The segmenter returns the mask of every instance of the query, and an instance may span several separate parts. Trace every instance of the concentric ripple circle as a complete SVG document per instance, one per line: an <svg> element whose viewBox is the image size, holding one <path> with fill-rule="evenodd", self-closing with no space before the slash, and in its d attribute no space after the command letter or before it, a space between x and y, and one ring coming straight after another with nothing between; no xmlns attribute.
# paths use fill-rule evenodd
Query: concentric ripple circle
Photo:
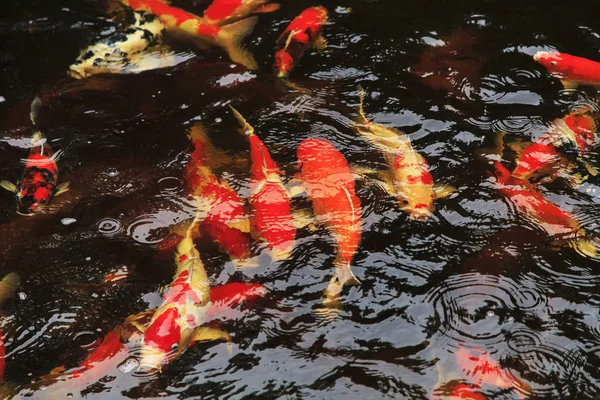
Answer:
<svg viewBox="0 0 600 400"><path fill-rule="evenodd" d="M504 340L503 334L506 327L513 324L513 314L517 311L532 311L544 306L547 301L546 296L531 285L526 282L516 282L508 278L476 273L451 276L445 283L433 289L428 293L427 298L436 310L440 319L440 333L458 342L476 342L480 345L488 343L493 344Z"/></svg>
<svg viewBox="0 0 600 400"><path fill-rule="evenodd" d="M112 218L106 218L101 220L97 224L97 231L104 235L112 236L117 234L122 231L122 226L120 221L116 219Z"/></svg>

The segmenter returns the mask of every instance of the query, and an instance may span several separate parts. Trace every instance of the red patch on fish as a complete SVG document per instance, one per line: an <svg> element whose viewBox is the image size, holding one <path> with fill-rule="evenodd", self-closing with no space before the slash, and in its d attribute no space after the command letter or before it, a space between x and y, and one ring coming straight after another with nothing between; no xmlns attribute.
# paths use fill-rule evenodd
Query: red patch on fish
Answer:
<svg viewBox="0 0 600 400"><path fill-rule="evenodd" d="M80 365L82 369L77 371L74 375L78 375L96 366L96 365L113 357L124 348L124 344L121 341L120 334L116 331L110 331L103 339L100 345L94 349Z"/></svg>
<svg viewBox="0 0 600 400"><path fill-rule="evenodd" d="M144 335L144 343L153 348L165 352L169 352L172 348L173 344L179 344L181 337L181 333L178 321L181 317L177 308L171 307L166 310L156 317L147 329Z"/></svg>

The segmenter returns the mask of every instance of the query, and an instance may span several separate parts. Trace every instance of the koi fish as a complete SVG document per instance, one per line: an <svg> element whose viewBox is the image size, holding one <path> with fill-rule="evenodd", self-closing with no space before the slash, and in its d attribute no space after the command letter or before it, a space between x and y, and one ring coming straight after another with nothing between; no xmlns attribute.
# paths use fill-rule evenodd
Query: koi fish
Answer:
<svg viewBox="0 0 600 400"><path fill-rule="evenodd" d="M566 167L569 163L569 159L574 159L574 166L581 167L594 175L598 173L588 164L582 161L581 157L595 142L596 124L588 109L580 109L560 119L556 119L547 133L531 144L524 148L516 162L516 166L512 173L515 178L526 180L537 180L541 177L547 176L554 177L557 171Z"/></svg>
<svg viewBox="0 0 600 400"><path fill-rule="evenodd" d="M195 198L199 209L204 215L201 224L201 229L214 239L226 253L230 255L233 261L249 258L251 245L249 235L251 228L250 218L245 209L244 204L235 191L223 180L219 180L212 171L209 159L210 154L216 154L204 128L200 125L194 125L188 134L194 148L184 172L184 176L190 192Z"/></svg>
<svg viewBox="0 0 600 400"><path fill-rule="evenodd" d="M14 296L17 290L20 286L20 276L16 273L13 272L6 275L0 282L0 306L4 304L7 300ZM4 344L3 335L0 330L0 382L3 381L6 364L5 357L5 348Z"/></svg>
<svg viewBox="0 0 600 400"><path fill-rule="evenodd" d="M205 21L211 25L224 25L247 17L252 14L259 13L267 13L275 11L279 9L280 5L276 3L269 3L270 0L214 0L204 12L203 16Z"/></svg>
<svg viewBox="0 0 600 400"><path fill-rule="evenodd" d="M136 11L147 11L157 16L163 24L168 34L179 39L190 41L204 49L214 46L220 47L227 52L232 61L239 63L252 70L259 68L252 55L242 47L242 43L257 23L257 17L252 17L237 21L221 26L211 24L206 20L196 15L189 13L182 9L171 6L160 0L121 0L122 3Z"/></svg>
<svg viewBox="0 0 600 400"><path fill-rule="evenodd" d="M457 363L460 369L470 378L472 383L478 386L485 384L491 385L502 389L515 388L519 388L530 393L532 392L531 387L517 378L509 371L502 369L497 361L493 360L488 354L480 350L470 350L462 347L455 352ZM470 387L462 388L462 392L470 391ZM518 392L519 398L525 398L522 393Z"/></svg>
<svg viewBox="0 0 600 400"><path fill-rule="evenodd" d="M254 229L266 244L274 261L279 261L288 259L293 249L296 230L293 217L291 212L290 197L282 182L281 172L271 157L268 150L262 141L254 134L254 130L237 110L230 106L231 110L241 126L240 131L249 139L252 164L251 168L250 195L249 202L255 212L252 219Z"/></svg>
<svg viewBox="0 0 600 400"><path fill-rule="evenodd" d="M474 392L471 387L464 384L458 384L453 389L450 396L466 400L488 400L484 396L477 392Z"/></svg>
<svg viewBox="0 0 600 400"><path fill-rule="evenodd" d="M146 329L153 315L152 310L130 316L113 330L106 334L99 345L73 370L67 371L63 366L55 368L48 374L40 378L36 385L42 385L47 388L52 384L68 380L73 381L73 385L69 385L68 391L76 390L82 387L82 382L94 382L106 376L110 371L123 363L130 355L130 349L137 346L143 337L143 333ZM266 289L262 285L236 282L212 287L210 293L212 302L207 312L207 322L223 317L231 318L231 311L238 306L265 295Z"/></svg>
<svg viewBox="0 0 600 400"><path fill-rule="evenodd" d="M357 285L361 282L353 275L351 268L351 263L361 241L361 225L362 221L360 201L355 192L355 182L345 157L328 141L321 139L306 139L300 145L297 150L299 174L298 178L312 203L313 213L334 238L337 249L337 254L334 261L335 275L331 280L326 291L326 305L337 301L344 285Z"/></svg>
<svg viewBox="0 0 600 400"><path fill-rule="evenodd" d="M543 65L548 72L555 77L560 79L566 89L573 89L581 85L586 85L600 87L600 63L584 58L571 55L564 53L554 52L538 51L533 57L535 61Z"/></svg>
<svg viewBox="0 0 600 400"><path fill-rule="evenodd" d="M135 22L124 30L116 33L105 39L84 49L78 58L70 67L68 74L77 79L85 78L96 74L109 73L127 74L174 66L193 57L193 54L185 53L175 53L162 43L163 25L155 15L145 12L134 12Z"/></svg>
<svg viewBox="0 0 600 400"><path fill-rule="evenodd" d="M314 47L319 50L324 50L328 44L322 35L322 29L328 19L328 12L325 7L319 6L306 9L289 24L277 41L274 68L274 73L280 78L286 78L305 52L312 47Z"/></svg>
<svg viewBox="0 0 600 400"><path fill-rule="evenodd" d="M431 215L435 208L434 201L439 198L446 197L455 192L453 187L441 185L435 185L426 159L413 149L409 137L401 131L370 122L364 114L363 105L365 93L362 88L358 87L360 98L357 123L355 129L359 135L363 137L382 152L389 169L384 172L376 172L380 179L379 184L389 193L398 199L401 209L409 214L410 218L414 220L425 220Z"/></svg>
<svg viewBox="0 0 600 400"><path fill-rule="evenodd" d="M17 202L17 213L21 215L28 216L39 210L41 206L48 205L54 197L68 191L69 182L67 182L57 185L58 175L57 159L58 153L54 153L42 132L38 130L33 133L32 140L32 147L25 164L25 168L21 178L16 184L5 180L0 181L0 186L5 189L15 193ZM35 117L41 106L39 98L36 98L32 104L31 118L35 125Z"/></svg>

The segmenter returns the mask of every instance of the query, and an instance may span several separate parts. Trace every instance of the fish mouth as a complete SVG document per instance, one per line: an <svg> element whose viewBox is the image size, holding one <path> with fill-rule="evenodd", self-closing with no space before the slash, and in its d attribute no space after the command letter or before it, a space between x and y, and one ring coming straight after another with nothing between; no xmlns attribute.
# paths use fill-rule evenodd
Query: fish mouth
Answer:
<svg viewBox="0 0 600 400"><path fill-rule="evenodd" d="M535 61L539 61L543 58L547 58L548 56L548 52L544 51L539 51L534 54L533 58Z"/></svg>
<svg viewBox="0 0 600 400"><path fill-rule="evenodd" d="M67 72L67 75L78 80L86 77L81 73L73 69L69 69Z"/></svg>
<svg viewBox="0 0 600 400"><path fill-rule="evenodd" d="M35 215L35 212L25 213L22 212L17 210L16 213L21 216L31 217Z"/></svg>

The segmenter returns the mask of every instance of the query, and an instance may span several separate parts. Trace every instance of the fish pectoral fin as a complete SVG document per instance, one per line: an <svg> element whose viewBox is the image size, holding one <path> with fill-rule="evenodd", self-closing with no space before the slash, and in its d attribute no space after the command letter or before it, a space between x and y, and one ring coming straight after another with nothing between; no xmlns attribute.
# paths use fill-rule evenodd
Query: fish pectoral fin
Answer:
<svg viewBox="0 0 600 400"><path fill-rule="evenodd" d="M598 169L593 166L588 162L584 162L584 165L587 171L593 176L597 176L599 172Z"/></svg>
<svg viewBox="0 0 600 400"><path fill-rule="evenodd" d="M1 182L0 180L0 187L1 187L11 192L16 192L17 190L17 188L15 184L11 182L6 180L2 180Z"/></svg>
<svg viewBox="0 0 600 400"><path fill-rule="evenodd" d="M594 261L600 262L599 251L599 246L591 240L586 237L580 237L575 240L575 243L571 243L571 246L576 248L575 250L581 254Z"/></svg>
<svg viewBox="0 0 600 400"><path fill-rule="evenodd" d="M237 270L252 269L254 269L260 267L260 263L259 262L258 257L253 257L251 258L237 259L233 259L231 260Z"/></svg>
<svg viewBox="0 0 600 400"><path fill-rule="evenodd" d="M382 171L374 169L371 169L363 167L356 165L351 165L350 168L354 178L364 180L373 176L378 176Z"/></svg>
<svg viewBox="0 0 600 400"><path fill-rule="evenodd" d="M130 73L139 73L145 71L164 68L172 67L195 57L194 53L189 51L181 52L174 51L165 45L162 45L151 48L144 52L133 55L124 69Z"/></svg>
<svg viewBox="0 0 600 400"><path fill-rule="evenodd" d="M276 11L280 9L281 8L280 4L276 3L270 3L262 6L255 10L254 13L268 13Z"/></svg>
<svg viewBox="0 0 600 400"><path fill-rule="evenodd" d="M218 43L229 55L232 61L243 65L250 70L254 70L258 69L258 65L253 56L248 50L243 47L243 43L245 39L253 29L259 18L255 16L238 21L221 27L217 36Z"/></svg>
<svg viewBox="0 0 600 400"><path fill-rule="evenodd" d="M508 143L504 146L512 150L519 157L524 149L530 145L531 145L531 142L517 140L517 141Z"/></svg>
<svg viewBox="0 0 600 400"><path fill-rule="evenodd" d="M292 212L293 222L295 228L298 229L308 228L309 230L314 231L318 230L319 225L313 213L308 209L297 210Z"/></svg>
<svg viewBox="0 0 600 400"><path fill-rule="evenodd" d="M54 196L58 196L70 190L69 186L70 184L70 182L65 182L63 183L62 183L56 187L56 191L54 195Z"/></svg>
<svg viewBox="0 0 600 400"><path fill-rule="evenodd" d="M566 79L561 79L561 82L565 89L572 90L572 89L576 89L579 85L577 82Z"/></svg>
<svg viewBox="0 0 600 400"><path fill-rule="evenodd" d="M149 322L155 311L155 309L152 309L141 312L137 314L133 314L126 318L125 323L130 325L134 327L143 334L146 330L147 326L147 322Z"/></svg>
<svg viewBox="0 0 600 400"><path fill-rule="evenodd" d="M449 185L439 184L434 184L433 187L436 199L440 199L448 197L454 194L459 192L457 188L454 187Z"/></svg>
<svg viewBox="0 0 600 400"><path fill-rule="evenodd" d="M314 47L314 48L320 52L322 52L326 49L328 45L327 41L323 36L321 33L315 40Z"/></svg>
<svg viewBox="0 0 600 400"><path fill-rule="evenodd" d="M219 340L223 340L227 341L228 345L228 352L231 356L232 352L232 340L230 334L227 332L216 328L206 327L199 327L193 334L191 338L192 343L198 342Z"/></svg>

